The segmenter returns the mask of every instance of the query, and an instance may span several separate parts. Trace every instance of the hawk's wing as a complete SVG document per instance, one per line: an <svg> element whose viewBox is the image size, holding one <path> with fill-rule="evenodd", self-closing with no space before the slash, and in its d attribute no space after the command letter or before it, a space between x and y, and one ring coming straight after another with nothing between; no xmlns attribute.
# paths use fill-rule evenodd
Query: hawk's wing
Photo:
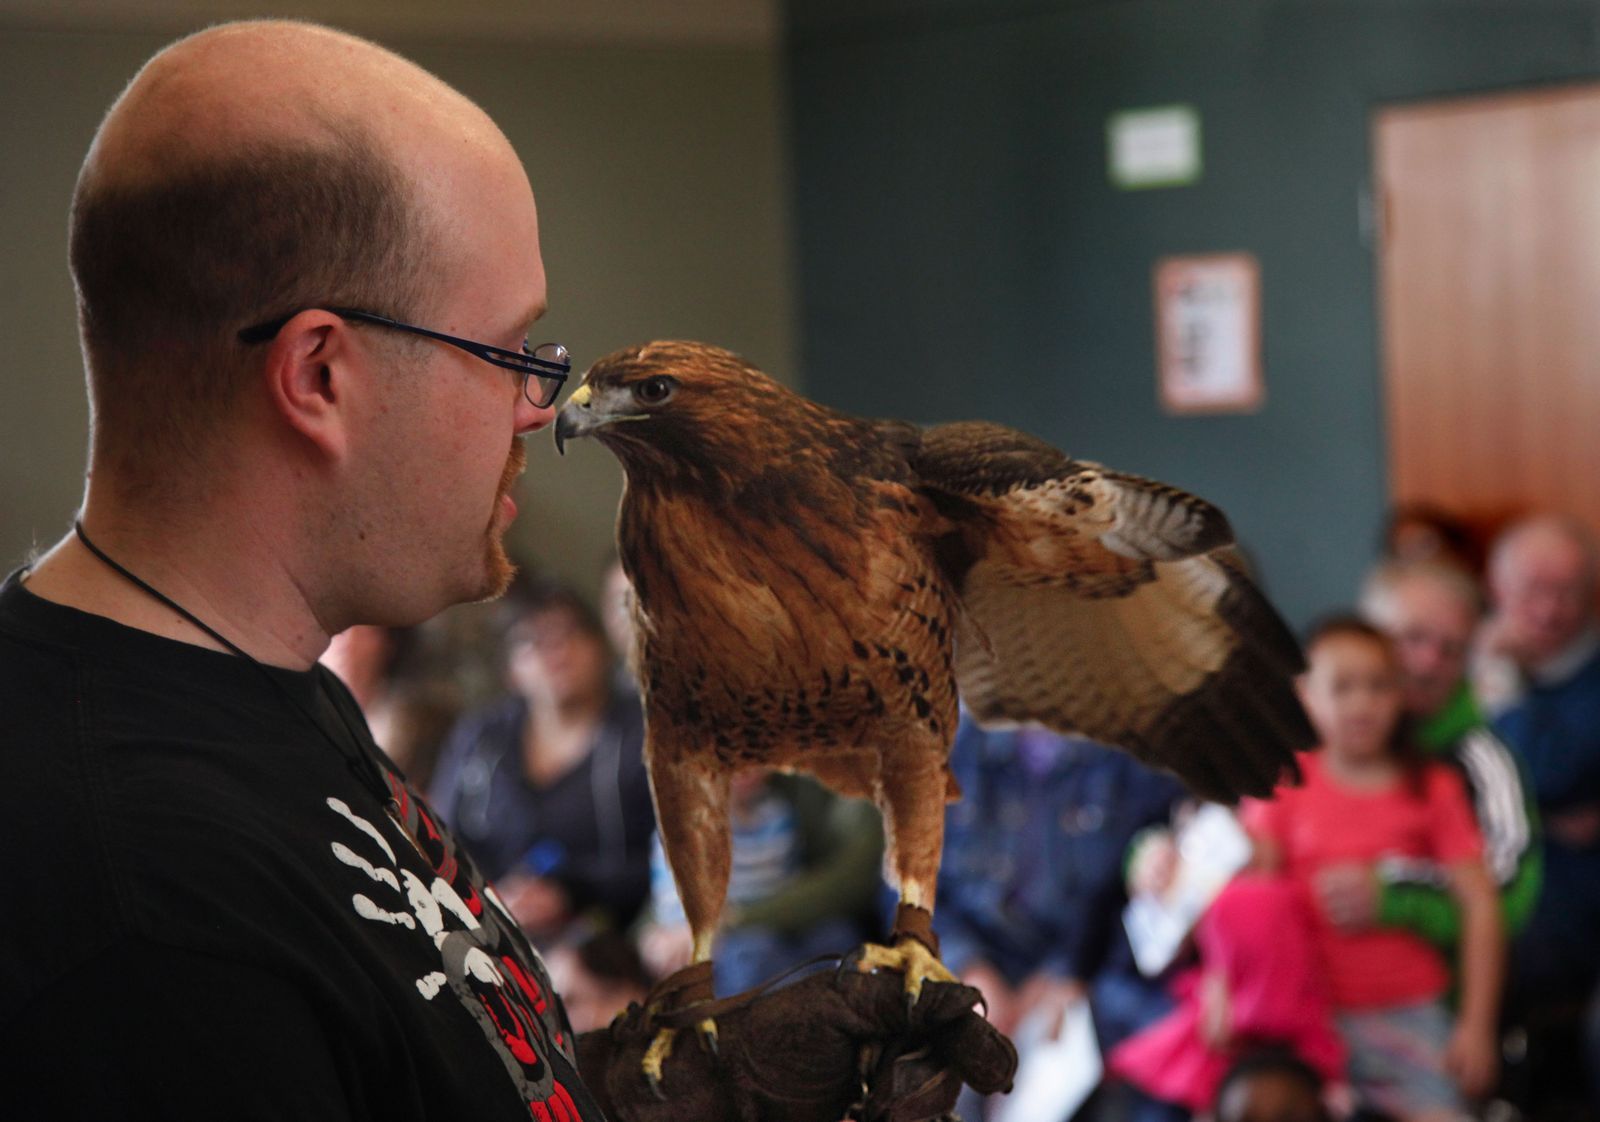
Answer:
<svg viewBox="0 0 1600 1122"><path fill-rule="evenodd" d="M1220 510L1180 490L1071 459L1032 437L993 424L967 423L932 428L911 458L923 490L954 528L940 540L941 560L958 589L964 610L957 632L956 673L963 701L980 721L1035 721L1127 749L1146 762L1174 771L1201 796L1230 802L1242 794L1267 795L1314 737L1292 689L1292 677L1302 666L1299 646L1231 553L1232 533Z"/></svg>

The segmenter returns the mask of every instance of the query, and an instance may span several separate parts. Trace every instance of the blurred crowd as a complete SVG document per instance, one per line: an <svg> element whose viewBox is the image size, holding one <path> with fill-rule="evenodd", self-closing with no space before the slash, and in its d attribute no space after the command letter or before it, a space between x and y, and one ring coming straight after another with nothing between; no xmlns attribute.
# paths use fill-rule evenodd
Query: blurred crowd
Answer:
<svg viewBox="0 0 1600 1122"><path fill-rule="evenodd" d="M964 718L950 761L965 796L949 808L935 925L947 966L983 993L986 1015L1050 1076L1029 1090L1029 1122L1215 1119L1580 1119L1600 1117L1600 640L1596 545L1583 525L1555 514L1523 518L1485 537L1436 510L1396 511L1365 583L1307 632L1300 695L1320 742L1274 796L1229 809L1195 806L1177 782L1101 745L1036 729L987 730ZM560 584L523 578L499 604L405 633L361 627L341 635L326 657L365 709L377 740L433 802L548 961L576 1028L599 1027L689 959L689 932L654 830L638 692L618 653L630 647L627 581L611 566L597 606ZM890 897L881 882L882 827L872 806L838 798L808 779L751 771L735 780L733 872L715 959L717 993L733 994L883 934ZM1009 1119L1005 1098L961 1102L964 1122ZM1166 947L1134 915L1156 915L1171 936ZM1080 1088L1060 1070L1082 1067L1095 1076Z"/></svg>

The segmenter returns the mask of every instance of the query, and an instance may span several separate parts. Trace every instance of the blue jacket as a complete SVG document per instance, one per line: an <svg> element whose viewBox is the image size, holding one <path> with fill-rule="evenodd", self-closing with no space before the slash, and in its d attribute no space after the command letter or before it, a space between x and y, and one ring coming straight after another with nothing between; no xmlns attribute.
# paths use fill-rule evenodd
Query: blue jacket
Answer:
<svg viewBox="0 0 1600 1122"><path fill-rule="evenodd" d="M1038 730L987 731L963 714L950 762L964 796L947 810L945 843L934 922L945 963L958 973L978 958L990 962L1014 985L1040 970L1089 983L1115 952L1127 954L1120 913L1125 903L1123 864L1129 841L1141 828L1166 820L1185 792L1175 779L1149 770L1130 757L1085 739L1064 737Z"/></svg>
<svg viewBox="0 0 1600 1122"><path fill-rule="evenodd" d="M1528 769L1536 802L1542 811L1556 811L1584 804L1600 803L1600 653L1594 654L1568 679L1557 684L1533 684L1519 701L1492 721L1495 731L1521 753Z"/></svg>

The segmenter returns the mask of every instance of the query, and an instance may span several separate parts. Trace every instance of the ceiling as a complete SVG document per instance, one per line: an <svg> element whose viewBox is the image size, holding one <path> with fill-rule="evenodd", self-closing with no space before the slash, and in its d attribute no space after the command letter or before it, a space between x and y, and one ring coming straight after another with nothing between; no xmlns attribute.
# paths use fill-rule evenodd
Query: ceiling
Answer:
<svg viewBox="0 0 1600 1122"><path fill-rule="evenodd" d="M308 17L369 34L406 35L474 40L516 39L599 44L769 46L778 42L778 0L456 0L452 4L431 0L133 0L0 0L0 26L69 29L182 31L213 21L264 16Z"/></svg>

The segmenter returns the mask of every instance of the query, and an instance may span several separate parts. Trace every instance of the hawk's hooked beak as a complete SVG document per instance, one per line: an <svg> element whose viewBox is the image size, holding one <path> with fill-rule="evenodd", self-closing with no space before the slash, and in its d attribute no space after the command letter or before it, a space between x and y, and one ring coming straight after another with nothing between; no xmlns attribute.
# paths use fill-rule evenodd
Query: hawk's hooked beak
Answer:
<svg viewBox="0 0 1600 1122"><path fill-rule="evenodd" d="M644 420L650 415L634 406L631 393L625 388L614 385L604 385L597 390L592 383L586 381L571 396L559 412L554 427L554 435L558 452L563 452L566 439L591 435L615 423Z"/></svg>
<svg viewBox="0 0 1600 1122"><path fill-rule="evenodd" d="M564 454L564 445L568 438L585 436L604 423L605 418L596 416L592 404L591 386L586 383L580 386L569 398L558 414L554 428L554 437L558 454Z"/></svg>

